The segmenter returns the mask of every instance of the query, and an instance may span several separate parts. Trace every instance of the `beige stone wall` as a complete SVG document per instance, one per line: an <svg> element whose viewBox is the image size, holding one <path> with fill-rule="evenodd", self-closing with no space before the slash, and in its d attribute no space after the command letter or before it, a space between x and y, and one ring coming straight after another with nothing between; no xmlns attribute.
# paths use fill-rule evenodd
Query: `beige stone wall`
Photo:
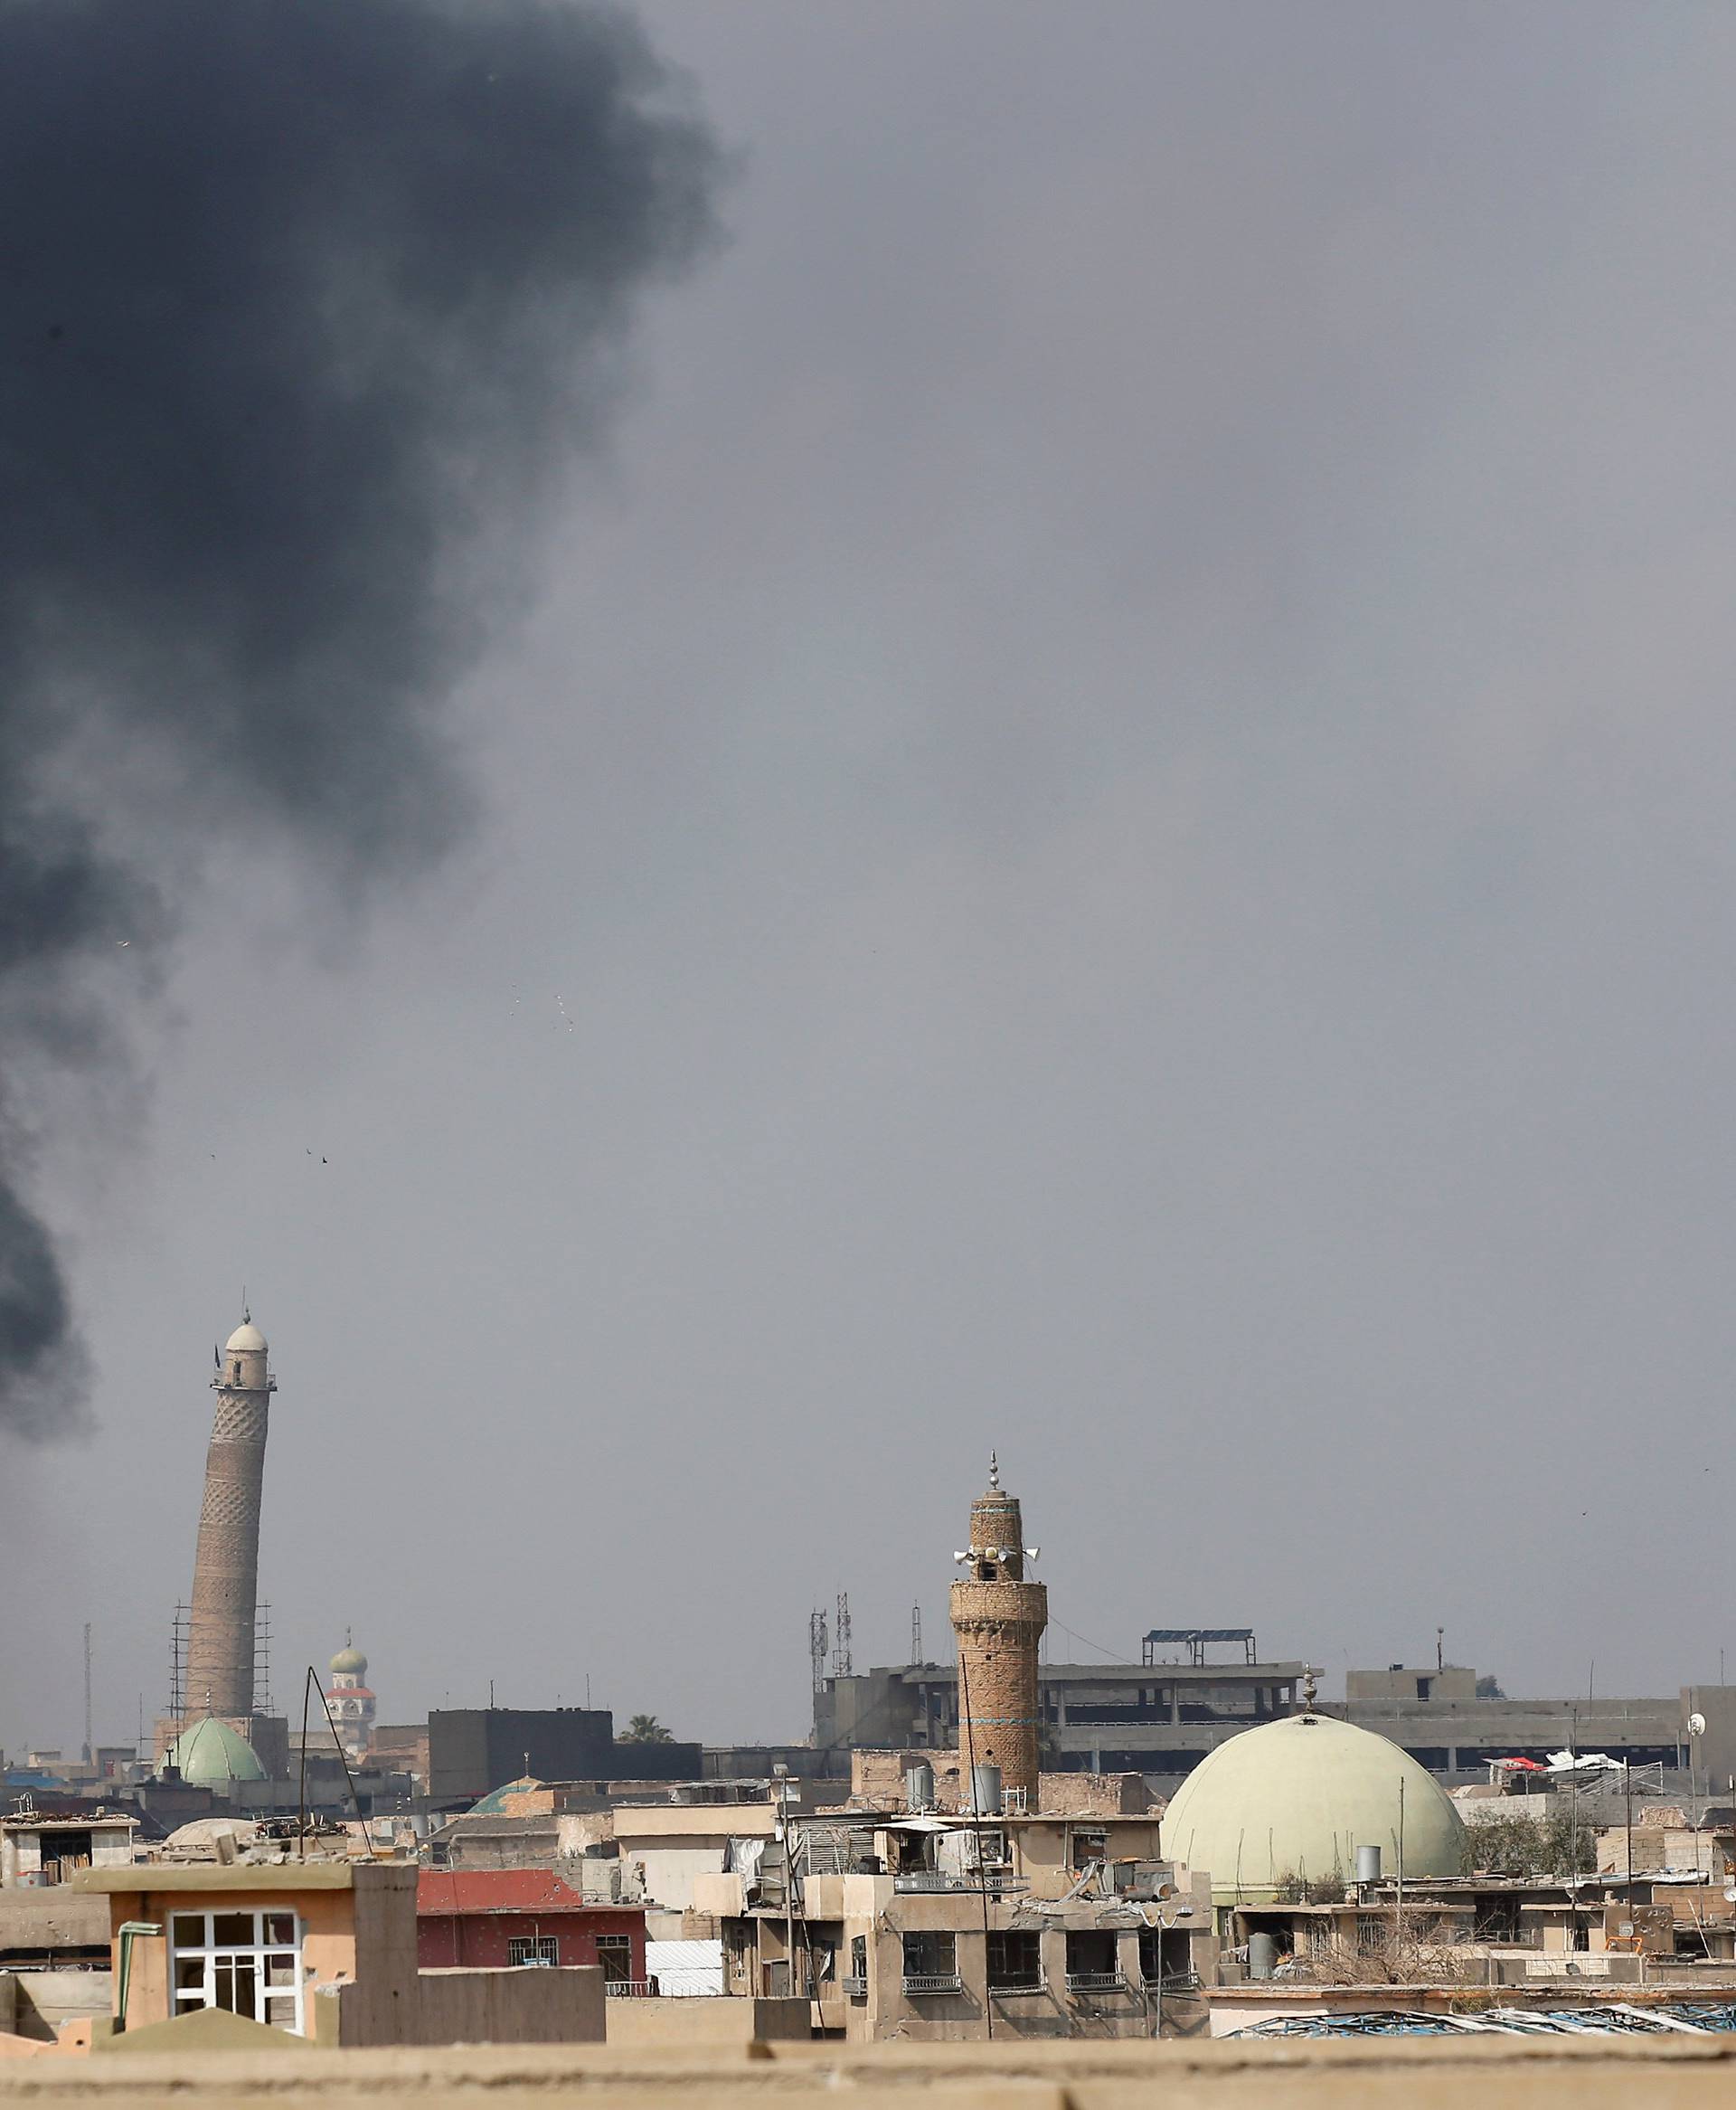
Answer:
<svg viewBox="0 0 1736 2110"><path fill-rule="evenodd" d="M725 2097L748 2108L774 2093L788 2110L899 2110L920 2098L926 2110L1134 2110L1158 2103L1180 2110L1697 2110L1725 2100L1736 2081L1736 2041L1730 2038L1522 2039L1455 2037L1374 2042L1174 2043L1003 2040L960 2045L778 2044L718 2048L711 2056L607 2045L492 2047L366 2052L307 2050L295 2055L293 2077L282 2057L222 2053L189 2059L172 2076L175 2101L185 2110L230 2110L231 2105L283 2104L288 2096L382 2110L473 2103L478 2110L509 2110L577 2099L672 2110L712 2110ZM14 2063L5 2086L40 2101L104 2103L111 2110L160 2110L166 2085L156 2062L118 2056L60 2063L48 2048Z"/></svg>
<svg viewBox="0 0 1736 2110"><path fill-rule="evenodd" d="M722 1995L677 1998L616 1999L607 2001L607 2039L609 2044L677 2048L777 2041L807 2041L811 2033L811 2003L805 1998L754 1998Z"/></svg>

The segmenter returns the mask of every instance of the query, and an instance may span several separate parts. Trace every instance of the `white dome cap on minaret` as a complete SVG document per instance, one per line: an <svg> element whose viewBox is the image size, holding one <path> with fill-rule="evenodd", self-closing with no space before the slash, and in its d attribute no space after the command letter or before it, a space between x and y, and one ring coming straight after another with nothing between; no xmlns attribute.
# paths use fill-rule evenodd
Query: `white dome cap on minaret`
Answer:
<svg viewBox="0 0 1736 2110"><path fill-rule="evenodd" d="M268 1345L264 1337L249 1317L244 1317L243 1323L232 1332L226 1344L226 1351L233 1353L266 1352Z"/></svg>

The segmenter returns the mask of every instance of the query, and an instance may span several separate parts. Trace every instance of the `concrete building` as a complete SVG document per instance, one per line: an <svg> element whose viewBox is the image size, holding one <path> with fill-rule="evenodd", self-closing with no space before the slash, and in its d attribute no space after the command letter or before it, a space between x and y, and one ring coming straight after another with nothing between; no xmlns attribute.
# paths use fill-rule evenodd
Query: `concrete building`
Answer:
<svg viewBox="0 0 1736 2110"><path fill-rule="evenodd" d="M1406 1748L1422 1767L1451 1786L1485 1779L1491 1762L1512 1755L1543 1761L1563 1747L1602 1752L1679 1775L1673 1788L1725 1793L1736 1777L1736 1686L1695 1686L1659 1698L1520 1698L1478 1695L1477 1670L1449 1664L1350 1671L1344 1699L1320 1702L1318 1711L1373 1730ZM1039 1663L1038 1694L1043 1765L1046 1770L1139 1771L1156 1793L1171 1794L1210 1752L1241 1730L1295 1712L1304 1666L1300 1661L1260 1661L1250 1628L1157 1631L1146 1637L1141 1661L1118 1664ZM951 1747L958 1739L957 1666L922 1663L873 1669L858 1676L827 1678L815 1692L814 1735L817 1759L855 1748ZM1707 1725L1696 1734L1688 1726L1695 1714Z"/></svg>
<svg viewBox="0 0 1736 2110"><path fill-rule="evenodd" d="M539 1781L608 1783L629 1776L646 1781L691 1782L699 1778L703 1761L699 1745L682 1743L617 1743L609 1711L564 1708L553 1709L458 1709L431 1711L428 1725L429 1795L444 1807L473 1803L526 1775Z"/></svg>
<svg viewBox="0 0 1736 2110"><path fill-rule="evenodd" d="M1293 1711L1304 1666L1300 1661L1261 1661L1252 1651L1250 1629L1206 1630L1238 1636L1234 1661L1215 1661L1199 1645L1150 1639L1142 1661L1124 1664L1037 1663L1036 1683L1042 1766L1048 1771L1139 1772L1157 1793L1168 1793L1212 1748L1241 1730ZM814 1737L819 1750L954 1748L959 1739L958 1665L923 1662L825 1679L815 1694Z"/></svg>
<svg viewBox="0 0 1736 2110"><path fill-rule="evenodd" d="M1207 1886L1156 1859L1158 1821L1151 1815L1080 1821L1040 1812L961 1818L908 1809L791 1820L778 1841L741 1841L729 1871L695 1881L694 1910L713 1915L723 1934L726 1985L736 1997L808 1996L816 2028L857 2040L952 2041L995 2037L1138 2036L1204 2028L1198 1986L1214 1973L1216 1945Z"/></svg>
<svg viewBox="0 0 1736 2110"><path fill-rule="evenodd" d="M25 1809L0 1817L0 1889L51 1888L64 1884L81 1868L130 1866L135 1857L136 1815L98 1808L81 1815L42 1814Z"/></svg>
<svg viewBox="0 0 1736 2110"><path fill-rule="evenodd" d="M1038 1549L1024 1547L1021 1504L1000 1487L997 1459L992 1452L988 1490L972 1504L967 1547L954 1557L967 1569L966 1578L953 1583L949 1595L950 1619L956 1640L960 1700L958 1743L967 1765L997 1767L1004 1792L1022 1802L1035 1796L1039 1770L1038 1653L1048 1617L1045 1585L1024 1580L1024 1564Z"/></svg>
<svg viewBox="0 0 1736 2110"><path fill-rule="evenodd" d="M109 1908L114 1995L113 2027L129 2044L158 2025L178 2026L164 2048L196 2039L180 2030L219 2010L254 2026L340 2047L480 2042L602 2041L606 2031L600 1969L420 1969L418 1955L418 1870L413 1864L310 1859L262 1865L156 1864L84 1870L73 1888L106 1897Z"/></svg>
<svg viewBox="0 0 1736 2110"><path fill-rule="evenodd" d="M1637 1765L1656 1765L1672 1774L1693 1768L1722 1789L1736 1768L1736 1688L1692 1688L1662 1698L1514 1698L1477 1694L1478 1676L1475 1669L1449 1665L1349 1671L1345 1700L1321 1708L1398 1742L1429 1772L1457 1785L1486 1777L1488 1765L1501 1757L1522 1757L1543 1764L1557 1751L1602 1752ZM1699 1746L1688 1725L1696 1712L1709 1722Z"/></svg>

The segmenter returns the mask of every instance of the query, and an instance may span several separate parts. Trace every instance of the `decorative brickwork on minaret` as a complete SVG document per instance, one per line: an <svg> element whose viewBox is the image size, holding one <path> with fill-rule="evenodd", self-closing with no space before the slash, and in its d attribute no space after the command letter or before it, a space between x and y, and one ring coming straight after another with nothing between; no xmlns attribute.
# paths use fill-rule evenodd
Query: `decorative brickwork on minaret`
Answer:
<svg viewBox="0 0 1736 2110"><path fill-rule="evenodd" d="M212 1385L217 1396L197 1539L184 1703L189 1719L209 1713L223 1720L251 1717L254 1700L259 1533L269 1396L277 1387L267 1368L267 1341L247 1316L229 1339Z"/></svg>
<svg viewBox="0 0 1736 2110"><path fill-rule="evenodd" d="M1000 1488L997 1463L992 1456L989 1489L972 1506L968 1551L960 1556L968 1576L950 1587L950 1615L958 1643L959 1679L959 1751L966 1767L993 1764L1000 1767L1004 1789L1023 1791L1033 1809L1036 1805L1039 1769L1038 1649L1047 1619L1046 1587L1024 1579L1025 1556L1020 1502Z"/></svg>

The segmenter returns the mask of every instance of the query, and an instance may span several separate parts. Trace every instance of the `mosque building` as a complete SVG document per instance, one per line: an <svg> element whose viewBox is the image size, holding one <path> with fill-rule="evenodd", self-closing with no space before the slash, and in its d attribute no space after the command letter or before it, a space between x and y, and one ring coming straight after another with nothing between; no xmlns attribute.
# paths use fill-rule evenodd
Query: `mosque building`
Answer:
<svg viewBox="0 0 1736 2110"><path fill-rule="evenodd" d="M347 1756L354 1761L365 1757L371 1749L377 1710L377 1698L365 1683L368 1663L365 1654L354 1647L352 1633L346 1629L345 1646L330 1660L330 1688L326 1700L336 1729L337 1740Z"/></svg>
<svg viewBox="0 0 1736 2110"><path fill-rule="evenodd" d="M1384 1872L1418 1879L1458 1877L1462 1870L1463 1821L1441 1786L1407 1751L1368 1729L1315 1711L1312 1678L1304 1688L1304 1711L1241 1733L1217 1746L1189 1774L1164 1812L1161 1839L1165 1855L1210 1873L1214 1901L1221 1907L1275 1902L1297 1885L1354 1879L1358 1848L1378 1847Z"/></svg>

